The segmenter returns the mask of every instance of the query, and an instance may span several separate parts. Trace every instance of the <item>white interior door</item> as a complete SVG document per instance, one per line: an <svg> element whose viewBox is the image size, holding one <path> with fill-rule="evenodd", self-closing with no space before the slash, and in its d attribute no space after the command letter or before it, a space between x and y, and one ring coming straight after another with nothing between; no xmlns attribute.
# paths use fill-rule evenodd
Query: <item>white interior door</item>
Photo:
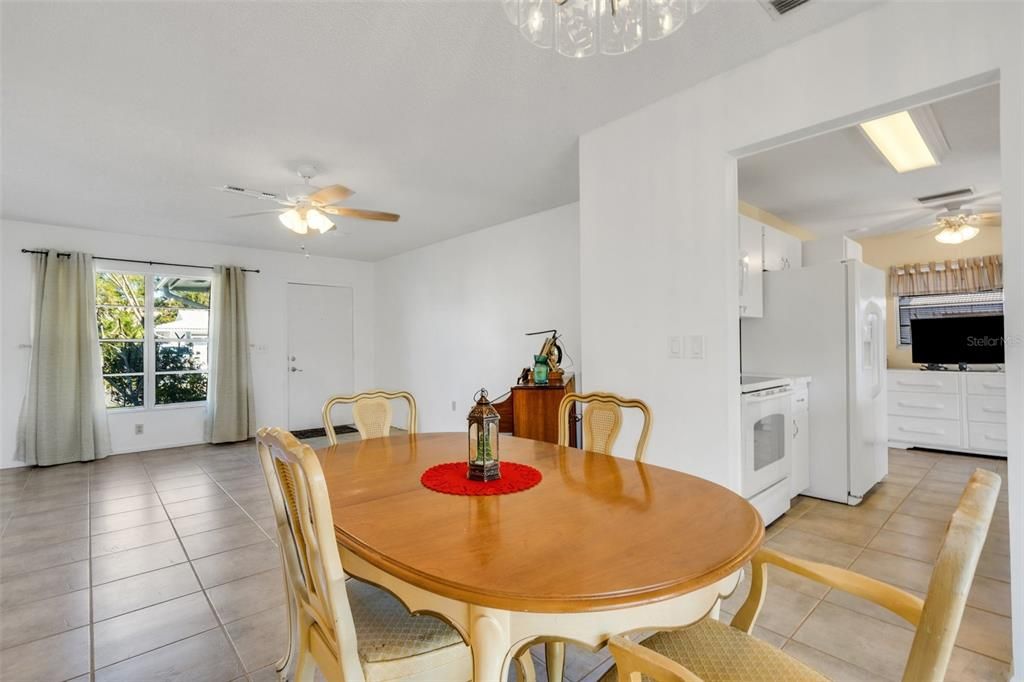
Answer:
<svg viewBox="0 0 1024 682"><path fill-rule="evenodd" d="M288 344L288 426L290 430L322 428L321 414L322 406L330 395L352 393L354 389L354 332L353 293L352 288L289 283L287 294ZM351 411L338 407L334 413L334 424L351 424Z"/></svg>

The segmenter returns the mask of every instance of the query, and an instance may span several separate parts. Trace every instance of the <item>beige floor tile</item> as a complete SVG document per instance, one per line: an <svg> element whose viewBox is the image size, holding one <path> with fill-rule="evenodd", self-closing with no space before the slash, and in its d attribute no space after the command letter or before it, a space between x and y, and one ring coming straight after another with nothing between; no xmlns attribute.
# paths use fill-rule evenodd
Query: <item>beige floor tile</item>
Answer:
<svg viewBox="0 0 1024 682"><path fill-rule="evenodd" d="M906 557L933 564L942 543L941 539L932 537L921 537L887 530L883 528L867 547L875 550Z"/></svg>
<svg viewBox="0 0 1024 682"><path fill-rule="evenodd" d="M91 533L95 535L133 528L139 526L166 521L167 517L161 507L147 507L147 508L94 517L91 522Z"/></svg>
<svg viewBox="0 0 1024 682"><path fill-rule="evenodd" d="M1010 664L956 647L953 652L945 680L949 682L1001 682L1009 679L1010 673Z"/></svg>
<svg viewBox="0 0 1024 682"><path fill-rule="evenodd" d="M225 626L246 671L254 671L272 664L284 654L287 646L287 609L283 606L278 606L230 623Z"/></svg>
<svg viewBox="0 0 1024 682"><path fill-rule="evenodd" d="M766 593L764 604L756 622L760 626L785 637L790 637L797 629L800 624L814 608L818 603L817 599L779 585L769 587Z"/></svg>
<svg viewBox="0 0 1024 682"><path fill-rule="evenodd" d="M181 477L158 479L154 480L154 486L159 493L176 489L190 488L190 487L214 485L210 477L203 473Z"/></svg>
<svg viewBox="0 0 1024 682"><path fill-rule="evenodd" d="M831 564L843 567L848 567L860 552L861 548L789 528L786 528L765 544L778 550L798 557Z"/></svg>
<svg viewBox="0 0 1024 682"><path fill-rule="evenodd" d="M166 504L173 504L190 500L221 495L225 492L218 485L207 478L207 482L202 484L186 487L163 490L158 493L162 501Z"/></svg>
<svg viewBox="0 0 1024 682"><path fill-rule="evenodd" d="M91 491L90 502L95 503L145 495L154 493L155 489L151 483L147 482L139 482L123 485L102 488Z"/></svg>
<svg viewBox="0 0 1024 682"><path fill-rule="evenodd" d="M783 648L784 652L825 676L833 682L881 682L886 679L876 674L796 641L790 639Z"/></svg>
<svg viewBox="0 0 1024 682"><path fill-rule="evenodd" d="M46 546L36 550L14 554L0 554L0 582L15 576L44 569L88 559L89 555L89 540L86 536L65 542Z"/></svg>
<svg viewBox="0 0 1024 682"><path fill-rule="evenodd" d="M972 588L968 596L967 603L972 606L1005 616L1010 616L1010 584L1005 582L975 575Z"/></svg>
<svg viewBox="0 0 1024 682"><path fill-rule="evenodd" d="M204 587L209 588L271 569L281 567L280 553L276 546L268 541L236 549L195 560L193 564Z"/></svg>
<svg viewBox="0 0 1024 682"><path fill-rule="evenodd" d="M818 599L823 598L829 590L827 586L778 567L770 565L768 571L767 588L770 592L775 586L781 586L793 591Z"/></svg>
<svg viewBox="0 0 1024 682"><path fill-rule="evenodd" d="M984 549L988 551L1008 556L1010 554L1009 539L1009 535L997 532L990 529Z"/></svg>
<svg viewBox="0 0 1024 682"><path fill-rule="evenodd" d="M906 498L906 496L899 494L876 493L870 495L862 501L859 507L870 510L891 512L897 508Z"/></svg>
<svg viewBox="0 0 1024 682"><path fill-rule="evenodd" d="M939 521L945 523L949 522L953 509L945 505L938 505L919 501L908 498L895 510L899 513Z"/></svg>
<svg viewBox="0 0 1024 682"><path fill-rule="evenodd" d="M938 468L934 468L925 476L924 480L937 481L941 481L958 484L962 487L966 484L970 476L970 472L966 471L951 471Z"/></svg>
<svg viewBox="0 0 1024 682"><path fill-rule="evenodd" d="M566 646L565 664L564 668L565 678L569 680L582 680L599 668L607 669L611 656L607 648L603 647L597 651L592 651L586 648L571 643Z"/></svg>
<svg viewBox="0 0 1024 682"><path fill-rule="evenodd" d="M177 641L216 627L218 623L203 594L195 593L94 624L95 666L100 668Z"/></svg>
<svg viewBox="0 0 1024 682"><path fill-rule="evenodd" d="M901 677L914 635L909 631L823 601L807 619L794 636L794 640L888 679L897 680Z"/></svg>
<svg viewBox="0 0 1024 682"><path fill-rule="evenodd" d="M16 682L47 682L57 680L65 680L90 672L90 643L88 627L82 627L5 650L0 658L0 679Z"/></svg>
<svg viewBox="0 0 1024 682"><path fill-rule="evenodd" d="M899 513L895 513L884 523L884 529L916 536L940 540L944 537L947 525L946 521L937 521Z"/></svg>
<svg viewBox="0 0 1024 682"><path fill-rule="evenodd" d="M187 536L181 539L186 552L192 560L229 550L270 540L261 528L248 519L245 523Z"/></svg>
<svg viewBox="0 0 1024 682"><path fill-rule="evenodd" d="M241 664L223 630L218 627L96 671L96 682L132 682L164 680L215 682L227 682L245 675Z"/></svg>
<svg viewBox="0 0 1024 682"><path fill-rule="evenodd" d="M219 492L219 494L165 505L168 514L172 519L234 506L232 499L225 494Z"/></svg>
<svg viewBox="0 0 1024 682"><path fill-rule="evenodd" d="M837 589L831 589L825 599L828 603L843 607L859 613L914 632L914 626L891 611L870 601L855 596ZM924 599L924 594L910 590L906 591L920 598Z"/></svg>
<svg viewBox="0 0 1024 682"><path fill-rule="evenodd" d="M93 590L93 620L98 621L103 620L199 591L200 586L189 563L183 563L156 570L96 586Z"/></svg>
<svg viewBox="0 0 1024 682"><path fill-rule="evenodd" d="M160 522L92 536L92 556L96 557L175 539L176 535L169 521Z"/></svg>
<svg viewBox="0 0 1024 682"><path fill-rule="evenodd" d="M179 535L183 537L186 536L236 525L246 522L249 518L242 509L236 506L214 510L193 515L176 518L172 522Z"/></svg>
<svg viewBox="0 0 1024 682"><path fill-rule="evenodd" d="M87 518L88 510L87 505L76 505L30 514L20 514L16 511L4 531L4 536L29 533L50 527L80 521Z"/></svg>
<svg viewBox="0 0 1024 682"><path fill-rule="evenodd" d="M1008 582L1010 581L1010 561L1009 556L993 552L989 552L983 551L979 559L979 562L976 570L978 575Z"/></svg>
<svg viewBox="0 0 1024 682"><path fill-rule="evenodd" d="M16 576L0 583L0 608L6 610L17 605L74 592L88 587L89 573L89 561L80 561L73 563L49 568Z"/></svg>
<svg viewBox="0 0 1024 682"><path fill-rule="evenodd" d="M927 592L932 570L932 565L927 563L870 549L866 549L850 568L854 571L903 588L920 592Z"/></svg>
<svg viewBox="0 0 1024 682"><path fill-rule="evenodd" d="M146 494L97 502L90 503L90 510L91 516L95 517L132 511L149 507L154 507L162 505L160 499L156 493L148 493Z"/></svg>
<svg viewBox="0 0 1024 682"><path fill-rule="evenodd" d="M823 502L808 513L806 518L828 518L860 524L877 528L882 526L890 516L891 512L887 510L872 509L863 505L851 506L828 502Z"/></svg>
<svg viewBox="0 0 1024 682"><path fill-rule="evenodd" d="M66 507L83 505L89 503L89 490L78 492L52 494L46 493L37 495L31 494L27 489L16 510L19 515L24 515L60 509Z"/></svg>
<svg viewBox="0 0 1024 682"><path fill-rule="evenodd" d="M74 592L5 609L0 622L0 648L4 649L51 636L89 624L89 590L83 589Z"/></svg>
<svg viewBox="0 0 1024 682"><path fill-rule="evenodd" d="M285 603L285 590L282 572L278 567L267 571L217 586L206 591L222 623L228 623Z"/></svg>
<svg viewBox="0 0 1024 682"><path fill-rule="evenodd" d="M26 552L35 551L51 545L60 544L77 538L88 537L89 533L89 522L86 518L80 521L41 528L37 530L14 535L6 533L0 541L0 556L6 556Z"/></svg>
<svg viewBox="0 0 1024 682"><path fill-rule="evenodd" d="M812 512L798 519L791 524L790 528L800 531L810 533L851 545L862 547L868 544L878 531L878 528L840 519L816 516Z"/></svg>
<svg viewBox="0 0 1024 682"><path fill-rule="evenodd" d="M1011 642L1011 618L968 606L965 610L957 640L957 645L961 647L1007 663L1011 660L1012 647Z"/></svg>
<svg viewBox="0 0 1024 682"><path fill-rule="evenodd" d="M97 585L185 562L187 558L179 542L176 539L92 558L92 584Z"/></svg>

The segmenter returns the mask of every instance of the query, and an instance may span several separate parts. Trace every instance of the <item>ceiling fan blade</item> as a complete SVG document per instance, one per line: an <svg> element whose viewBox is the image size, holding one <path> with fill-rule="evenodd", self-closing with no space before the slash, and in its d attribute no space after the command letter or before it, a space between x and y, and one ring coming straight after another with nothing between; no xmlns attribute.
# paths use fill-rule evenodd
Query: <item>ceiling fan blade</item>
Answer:
<svg viewBox="0 0 1024 682"><path fill-rule="evenodd" d="M282 212L278 210L267 210L263 211L260 211L249 213L233 215L227 217L232 218L243 218L256 216L270 214L279 214Z"/></svg>
<svg viewBox="0 0 1024 682"><path fill-rule="evenodd" d="M285 205L293 205L288 200L278 195L272 193L252 190L230 185L224 185L215 189L227 193L239 195L264 200L273 201Z"/></svg>
<svg viewBox="0 0 1024 682"><path fill-rule="evenodd" d="M397 214L385 212L343 207L325 206L320 209L329 214L345 217L350 217L368 220L395 222L401 217Z"/></svg>
<svg viewBox="0 0 1024 682"><path fill-rule="evenodd" d="M354 194L353 190L341 185L335 184L318 190L309 196L309 200L314 203L323 204L331 204L345 199Z"/></svg>

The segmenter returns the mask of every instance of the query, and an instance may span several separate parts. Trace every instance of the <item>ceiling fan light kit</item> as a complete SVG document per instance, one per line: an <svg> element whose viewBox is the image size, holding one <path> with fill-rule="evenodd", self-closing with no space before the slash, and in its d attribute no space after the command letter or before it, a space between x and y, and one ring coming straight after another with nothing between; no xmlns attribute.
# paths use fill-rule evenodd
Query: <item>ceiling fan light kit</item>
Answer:
<svg viewBox="0 0 1024 682"><path fill-rule="evenodd" d="M246 217L271 213L276 214L282 225L299 235L306 235L311 231L323 234L336 229L336 225L326 214L342 217L349 217L367 220L395 222L401 217L397 214L332 205L351 196L354 192L348 188L338 184L320 188L314 186L309 183L315 175L315 168L307 164L300 167L297 172L305 183L283 197L272 193L245 189L237 186L227 185L220 187L221 191L274 202L288 208L281 210L271 210L239 215L233 217Z"/></svg>
<svg viewBox="0 0 1024 682"><path fill-rule="evenodd" d="M502 0L507 19L530 43L545 49L554 47L559 54L576 59L598 54L615 55L627 53L639 47L643 40L658 40L672 34L680 28L690 15L700 12L711 0Z"/></svg>

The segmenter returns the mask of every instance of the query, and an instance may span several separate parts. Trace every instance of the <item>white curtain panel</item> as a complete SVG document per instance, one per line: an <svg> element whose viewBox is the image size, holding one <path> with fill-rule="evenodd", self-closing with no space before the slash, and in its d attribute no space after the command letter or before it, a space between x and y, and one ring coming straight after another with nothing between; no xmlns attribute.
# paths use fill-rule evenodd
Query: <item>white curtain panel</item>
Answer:
<svg viewBox="0 0 1024 682"><path fill-rule="evenodd" d="M211 341L206 430L207 440L213 444L247 440L254 432L254 412L247 326L245 283L244 272L238 267L215 266L211 297Z"/></svg>
<svg viewBox="0 0 1024 682"><path fill-rule="evenodd" d="M100 350L98 340L94 270L92 255L80 253L59 256L55 250L45 254L34 254L34 297L32 346L29 383L19 420L17 458L27 464L45 466L98 459L110 454L110 442L102 383Z"/></svg>

